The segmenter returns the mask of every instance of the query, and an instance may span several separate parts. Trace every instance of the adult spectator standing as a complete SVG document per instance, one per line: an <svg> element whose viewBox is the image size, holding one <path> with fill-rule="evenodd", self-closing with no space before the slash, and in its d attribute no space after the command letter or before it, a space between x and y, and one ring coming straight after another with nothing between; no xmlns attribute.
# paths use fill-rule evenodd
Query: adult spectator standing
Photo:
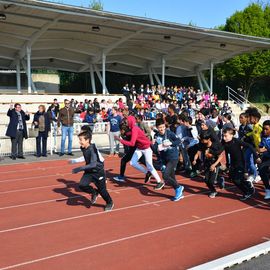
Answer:
<svg viewBox="0 0 270 270"><path fill-rule="evenodd" d="M11 147L11 159L16 160L16 158L26 159L23 155L23 138L27 139L28 137L27 130L26 121L30 119L30 116L27 111L25 113L21 108L21 104L17 103L16 102L13 109L13 104L10 104L10 107L6 115L10 117L10 121L6 132L6 136L10 137L12 146Z"/></svg>
<svg viewBox="0 0 270 270"><path fill-rule="evenodd" d="M110 148L110 156L117 155L119 154L119 149L120 145L118 140L115 140L115 136L118 137L120 136L120 128L121 118L117 113L116 107L115 109L113 106L112 110L112 114L108 117L107 132L109 136ZM114 148L114 144L115 146L115 151Z"/></svg>
<svg viewBox="0 0 270 270"><path fill-rule="evenodd" d="M38 128L38 135L36 138L36 156L38 159L42 155L43 157L47 157L47 142L48 134L51 129L50 124L50 115L46 110L44 105L40 105L37 112L35 113L33 121L35 128ZM42 152L41 149L41 143L42 145Z"/></svg>
<svg viewBox="0 0 270 270"><path fill-rule="evenodd" d="M64 105L65 103L65 107L61 109L60 109L59 113L58 122L58 126L59 128L61 123L62 138L61 136L61 150L59 154L59 156L63 156L65 152L65 143L67 135L68 137L68 155L73 156L72 149L72 142L74 130L73 125L74 109L70 107L70 101L66 99L65 98Z"/></svg>

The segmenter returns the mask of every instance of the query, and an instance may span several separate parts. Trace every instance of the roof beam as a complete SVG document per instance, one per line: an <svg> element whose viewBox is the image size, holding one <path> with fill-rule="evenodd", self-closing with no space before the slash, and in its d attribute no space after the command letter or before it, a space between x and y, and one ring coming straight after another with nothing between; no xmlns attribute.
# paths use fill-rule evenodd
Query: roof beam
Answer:
<svg viewBox="0 0 270 270"><path fill-rule="evenodd" d="M91 59L89 59L91 63L97 64L95 63L97 63L101 60L103 52L106 55L114 49L118 47L120 45L127 41L143 32L144 29L141 29L126 36L113 43L112 43L108 46L102 50L101 50L99 54L95 57ZM83 72L87 69L89 68L89 60L85 65L80 68L79 72Z"/></svg>
<svg viewBox="0 0 270 270"><path fill-rule="evenodd" d="M59 14L55 19L51 21L44 24L39 30L32 34L32 35L28 41L24 43L24 44L20 50L15 57L16 58L22 59L26 54L26 49L27 47L31 48L33 44L37 41L40 36L41 36L52 26L60 19L60 18ZM16 64L14 60L11 65L10 67L12 67Z"/></svg>

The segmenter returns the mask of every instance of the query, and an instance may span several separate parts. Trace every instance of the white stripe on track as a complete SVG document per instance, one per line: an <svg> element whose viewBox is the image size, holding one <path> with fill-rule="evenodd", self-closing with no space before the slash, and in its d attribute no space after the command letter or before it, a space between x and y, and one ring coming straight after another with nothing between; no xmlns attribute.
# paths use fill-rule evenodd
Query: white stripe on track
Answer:
<svg viewBox="0 0 270 270"><path fill-rule="evenodd" d="M125 241L134 239L166 231L197 223L202 222L209 219L214 219L226 216L245 211L264 205L269 204L267 203L259 203L261 204L256 204L252 206L247 207L225 212L218 214L202 218L194 220L165 227L154 230L149 231L128 236L116 239L110 241L102 242L98 244L92 245L77 249L55 254L50 256L42 257L37 259L31 260L16 264L7 266L0 269L1 270L7 270L16 268L48 260L68 255L85 251L93 249L118 243Z"/></svg>
<svg viewBox="0 0 270 270"><path fill-rule="evenodd" d="M101 211L103 212L98 212L92 213L76 216L65 218L54 220L38 223L8 229L2 230L0 230L0 234L19 230L31 228L36 227L53 224L72 220L75 220L92 216L107 214L107 212ZM138 204L133 205L115 209L110 212L117 212L130 209L146 206L156 204L168 202L172 203L170 199L162 199L164 200L152 201L154 202L149 202ZM184 197L187 198L195 196L209 193L208 189L207 191L191 194ZM234 186L227 189L232 189L237 188ZM73 196L76 197L83 197L81 196ZM133 189L135 188L131 188L129 189ZM141 187L137 188L140 189L140 188ZM54 201L56 200L51 200Z"/></svg>

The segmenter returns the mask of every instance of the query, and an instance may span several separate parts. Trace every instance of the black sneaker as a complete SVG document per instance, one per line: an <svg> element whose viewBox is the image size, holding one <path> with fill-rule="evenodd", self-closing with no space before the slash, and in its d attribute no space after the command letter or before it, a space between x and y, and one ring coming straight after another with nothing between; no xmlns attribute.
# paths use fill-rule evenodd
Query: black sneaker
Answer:
<svg viewBox="0 0 270 270"><path fill-rule="evenodd" d="M95 190L92 194L91 201L90 199L91 204L95 204L96 201L98 196L98 192L96 191Z"/></svg>
<svg viewBox="0 0 270 270"><path fill-rule="evenodd" d="M111 211L113 209L114 205L114 203L113 202L106 204L106 205L104 209L104 211Z"/></svg>
<svg viewBox="0 0 270 270"><path fill-rule="evenodd" d="M252 197L254 193L248 193L250 194L245 194L239 199L242 201L244 201Z"/></svg>
<svg viewBox="0 0 270 270"><path fill-rule="evenodd" d="M159 182L161 183L157 183L157 185L153 188L156 190L160 190L164 187L165 183L163 182Z"/></svg>
<svg viewBox="0 0 270 270"><path fill-rule="evenodd" d="M19 156L16 158L21 159L27 159L23 156Z"/></svg>
<svg viewBox="0 0 270 270"><path fill-rule="evenodd" d="M73 156L75 155L73 153L69 153L66 155Z"/></svg>
<svg viewBox="0 0 270 270"><path fill-rule="evenodd" d="M64 153L59 153L60 158L62 156L64 156Z"/></svg>
<svg viewBox="0 0 270 270"><path fill-rule="evenodd" d="M147 172L145 176L145 178L144 182L147 183L149 182L152 176L153 175L149 172Z"/></svg>

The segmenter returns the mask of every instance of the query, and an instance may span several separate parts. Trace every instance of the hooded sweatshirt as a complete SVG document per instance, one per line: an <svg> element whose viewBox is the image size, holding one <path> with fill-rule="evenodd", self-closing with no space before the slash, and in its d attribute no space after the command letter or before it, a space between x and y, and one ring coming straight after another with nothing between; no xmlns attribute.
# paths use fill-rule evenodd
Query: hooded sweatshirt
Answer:
<svg viewBox="0 0 270 270"><path fill-rule="evenodd" d="M120 142L125 145L130 146L134 146L136 145L139 150L144 150L150 147L151 143L149 139L147 138L145 134L139 127L135 125L136 121L135 117L133 116L128 116L127 119L128 125L131 131L131 139L132 140L128 141L121 139Z"/></svg>

